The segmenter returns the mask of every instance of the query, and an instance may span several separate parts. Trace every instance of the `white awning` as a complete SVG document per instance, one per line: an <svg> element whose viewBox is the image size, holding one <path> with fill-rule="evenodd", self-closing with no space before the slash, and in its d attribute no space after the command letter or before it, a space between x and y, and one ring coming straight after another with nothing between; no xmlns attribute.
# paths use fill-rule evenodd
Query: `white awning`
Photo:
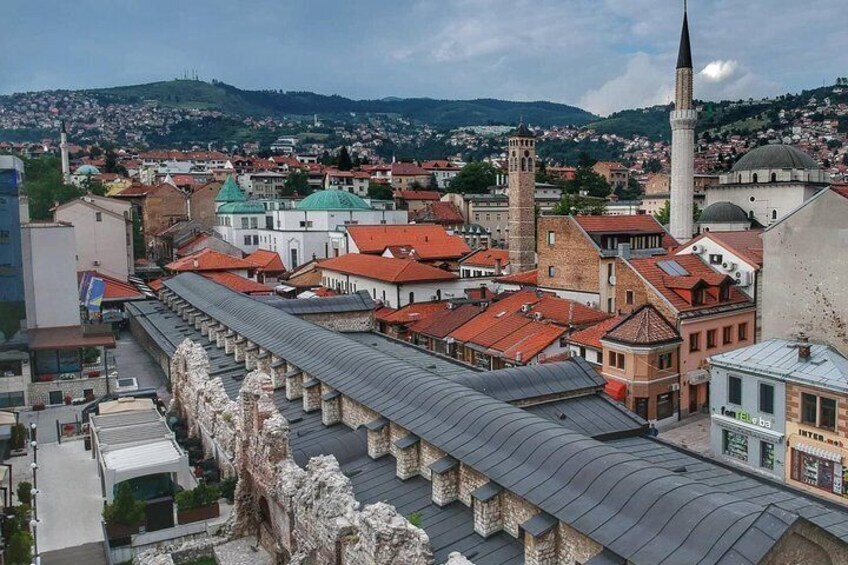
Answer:
<svg viewBox="0 0 848 565"><path fill-rule="evenodd" d="M11 412L4 411L0 411L0 425L13 425L17 423L17 419L15 414Z"/></svg>
<svg viewBox="0 0 848 565"><path fill-rule="evenodd" d="M799 443L792 446L795 449L814 456L821 459L832 461L840 464L842 460L842 455L838 453L819 447L803 443Z"/></svg>
<svg viewBox="0 0 848 565"><path fill-rule="evenodd" d="M126 473L131 473L136 476L158 472L177 472L183 456L172 441L164 440L142 445L135 445L131 447L102 452L103 459L106 469L115 473L119 476ZM150 471L144 474L140 471Z"/></svg>

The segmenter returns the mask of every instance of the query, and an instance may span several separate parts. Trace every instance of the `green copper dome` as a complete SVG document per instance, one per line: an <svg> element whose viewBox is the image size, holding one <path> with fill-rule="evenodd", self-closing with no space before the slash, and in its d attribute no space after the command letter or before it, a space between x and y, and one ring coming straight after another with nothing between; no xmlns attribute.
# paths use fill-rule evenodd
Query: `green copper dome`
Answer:
<svg viewBox="0 0 848 565"><path fill-rule="evenodd" d="M256 201L245 201L243 202L228 202L219 206L217 212L219 214L264 214L265 208L262 202Z"/></svg>
<svg viewBox="0 0 848 565"><path fill-rule="evenodd" d="M247 200L246 196L244 194L233 179L229 174L226 180L220 189L215 199L216 202L243 202Z"/></svg>
<svg viewBox="0 0 848 565"><path fill-rule="evenodd" d="M354 210L369 210L370 206L360 197L348 192L340 190L322 190L313 193L300 202L297 206L297 210L306 211Z"/></svg>

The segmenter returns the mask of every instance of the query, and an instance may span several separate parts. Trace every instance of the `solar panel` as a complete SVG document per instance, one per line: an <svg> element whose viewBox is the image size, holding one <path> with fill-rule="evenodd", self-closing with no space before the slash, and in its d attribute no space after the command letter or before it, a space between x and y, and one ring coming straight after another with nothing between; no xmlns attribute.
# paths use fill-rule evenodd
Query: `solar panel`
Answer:
<svg viewBox="0 0 848 565"><path fill-rule="evenodd" d="M660 268L667 274L673 276L688 276L689 272L684 269L681 265L674 260L665 260L657 262L657 266Z"/></svg>

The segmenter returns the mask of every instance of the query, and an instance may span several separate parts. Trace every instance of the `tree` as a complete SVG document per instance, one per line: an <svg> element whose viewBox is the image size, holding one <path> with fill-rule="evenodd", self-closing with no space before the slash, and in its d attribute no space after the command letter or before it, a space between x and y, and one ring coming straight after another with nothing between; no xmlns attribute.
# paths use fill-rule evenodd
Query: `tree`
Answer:
<svg viewBox="0 0 848 565"><path fill-rule="evenodd" d="M24 505L30 505L32 500L32 484L26 481L23 481L18 484L16 492L19 502Z"/></svg>
<svg viewBox="0 0 848 565"><path fill-rule="evenodd" d="M141 226L141 222L138 210L133 210L132 213L133 217L132 222L133 251L134 259L146 258L146 250Z"/></svg>
<svg viewBox="0 0 848 565"><path fill-rule="evenodd" d="M339 152L337 157L336 164L337 168L342 171L348 171L353 168L353 164L349 153L346 146L342 146Z"/></svg>
<svg viewBox="0 0 848 565"><path fill-rule="evenodd" d="M30 533L23 530L19 530L10 535L6 549L6 563L10 565L22 565L32 563L32 537Z"/></svg>
<svg viewBox="0 0 848 565"><path fill-rule="evenodd" d="M145 513L145 503L140 501L136 501L134 497L129 483L125 481L119 484L117 490L114 501L111 505L107 503L103 511L103 517L108 525L116 525L135 526L143 521Z"/></svg>
<svg viewBox="0 0 848 565"><path fill-rule="evenodd" d="M111 173L115 173L123 176L127 176L128 172L124 166L118 163L116 154L113 149L110 148L106 150L104 162L104 172Z"/></svg>
<svg viewBox="0 0 848 565"><path fill-rule="evenodd" d="M576 194L584 193L591 196L605 197L611 193L611 187L604 177L592 170L591 165L587 166L583 163L576 168L574 178L566 182L566 189L569 193Z"/></svg>
<svg viewBox="0 0 848 565"><path fill-rule="evenodd" d="M662 171L662 164L659 160L655 158L650 158L652 159L645 160L642 167L644 172L651 173L658 173Z"/></svg>
<svg viewBox="0 0 848 565"><path fill-rule="evenodd" d="M451 192L456 192L462 194L479 194L487 192L489 188L496 184L499 170L489 163L485 162L472 162L464 166L462 170L451 180L450 187Z"/></svg>
<svg viewBox="0 0 848 565"><path fill-rule="evenodd" d="M393 200L393 192L391 187L383 184L371 183L368 188L368 194L369 198L379 200Z"/></svg>
<svg viewBox="0 0 848 565"><path fill-rule="evenodd" d="M308 174L298 170L289 171L289 174L284 183L283 196L292 196L296 195L305 196L312 192L312 188L308 182Z"/></svg>
<svg viewBox="0 0 848 565"><path fill-rule="evenodd" d="M654 215L655 219L662 225L665 226L670 223L670 201L666 200L663 205Z"/></svg>
<svg viewBox="0 0 848 565"><path fill-rule="evenodd" d="M559 203L553 207L552 213L559 215L603 215L606 211L606 201L599 198L592 198L576 194L564 193Z"/></svg>
<svg viewBox="0 0 848 565"><path fill-rule="evenodd" d="M84 195L85 191L75 186L63 182L59 157L52 156L39 158L27 160L25 164L26 176L24 187L29 199L30 216L34 220L49 220L52 216L51 209L54 205L64 203Z"/></svg>

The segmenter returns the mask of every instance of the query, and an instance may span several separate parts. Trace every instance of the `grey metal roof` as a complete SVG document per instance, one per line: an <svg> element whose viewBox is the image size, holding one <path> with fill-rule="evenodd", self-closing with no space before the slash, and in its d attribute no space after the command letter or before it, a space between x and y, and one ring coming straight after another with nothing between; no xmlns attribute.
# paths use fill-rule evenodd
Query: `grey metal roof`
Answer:
<svg viewBox="0 0 848 565"><path fill-rule="evenodd" d="M602 441L610 439L644 434L648 427L648 423L637 415L627 410L619 403L602 394L589 394L532 406L524 406L523 409L533 414L556 422L564 427Z"/></svg>
<svg viewBox="0 0 848 565"><path fill-rule="evenodd" d="M478 370L444 356L437 355L415 346L379 333L371 332L351 332L344 335L354 340L384 354L434 374L452 378L452 375L472 373Z"/></svg>
<svg viewBox="0 0 848 565"><path fill-rule="evenodd" d="M274 307L283 311L297 316L313 314L334 314L361 311L373 311L377 306L367 291L360 291L355 293L341 296L304 299L285 299L273 296L258 296L250 298Z"/></svg>
<svg viewBox="0 0 848 565"><path fill-rule="evenodd" d="M744 154L734 165L731 170L735 172L747 170L764 169L820 169L819 164L806 153L790 145L778 144L764 145L753 149Z"/></svg>
<svg viewBox="0 0 848 565"><path fill-rule="evenodd" d="M351 480L356 498L364 505L380 501L386 501L392 504L400 514L408 518L414 513L420 515L422 527L427 533L433 548L435 563L445 563L450 552L459 551L477 565L507 565L524 563L524 549L522 543L505 532L500 532L485 539L474 532L473 511L459 501L440 507L432 503L432 487L429 481L421 477L415 477L402 481L396 477L396 463L392 457L384 457L375 461L365 456L341 466L342 470Z"/></svg>
<svg viewBox="0 0 848 565"><path fill-rule="evenodd" d="M646 461L669 470L680 469L679 475L709 486L712 490L724 492L738 500L748 502L764 509L764 514L751 524L775 540L780 534L780 526L765 517L780 512L786 513L782 521L793 520L792 516L800 516L821 527L843 541L848 542L848 510L829 502L805 495L780 483L735 469L716 461L689 453L659 441L643 437L612 440L607 443ZM747 541L744 536L736 545L744 546Z"/></svg>
<svg viewBox="0 0 848 565"><path fill-rule="evenodd" d="M833 347L822 344L811 344L811 356L805 360L798 358L797 342L781 339L771 339L753 345L710 357L710 362L715 365L747 372L766 375L776 379L795 382L848 392L848 360Z"/></svg>
<svg viewBox="0 0 848 565"><path fill-rule="evenodd" d="M730 202L721 201L711 204L704 208L699 217L699 223L741 223L750 222L748 215L742 208L737 205Z"/></svg>
<svg viewBox="0 0 848 565"><path fill-rule="evenodd" d="M718 562L763 512L763 507L724 493L640 459L462 385L451 382L386 356L344 336L287 314L190 272L165 281L166 288L208 315L315 376L332 387L400 425L616 553L636 563Z"/></svg>

